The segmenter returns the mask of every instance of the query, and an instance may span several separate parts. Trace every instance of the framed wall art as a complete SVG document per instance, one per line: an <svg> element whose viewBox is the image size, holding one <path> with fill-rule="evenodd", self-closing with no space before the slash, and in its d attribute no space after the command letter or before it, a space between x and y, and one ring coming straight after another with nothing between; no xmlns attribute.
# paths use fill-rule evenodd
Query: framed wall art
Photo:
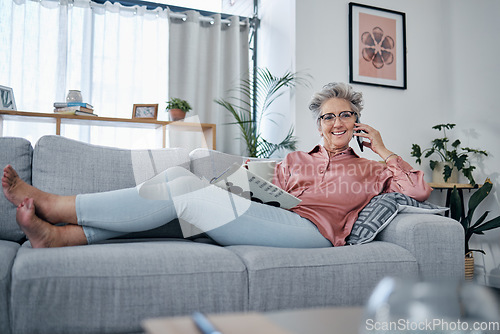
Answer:
<svg viewBox="0 0 500 334"><path fill-rule="evenodd" d="M354 3L349 3L349 66L350 82L371 85L403 89L407 89L406 33L406 18L405 13Z"/></svg>
<svg viewBox="0 0 500 334"><path fill-rule="evenodd" d="M8 87L2 86L0 86L0 109L3 110L17 110L15 102L13 93L13 89Z"/></svg>
<svg viewBox="0 0 500 334"><path fill-rule="evenodd" d="M158 108L158 104L134 104L133 106L133 110L132 119L152 119L156 120L157 118Z"/></svg>

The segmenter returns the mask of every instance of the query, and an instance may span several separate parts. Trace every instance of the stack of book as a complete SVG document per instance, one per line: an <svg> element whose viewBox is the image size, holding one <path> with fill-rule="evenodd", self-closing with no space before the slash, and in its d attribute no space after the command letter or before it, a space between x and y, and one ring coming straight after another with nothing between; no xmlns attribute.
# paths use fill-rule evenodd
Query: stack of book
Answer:
<svg viewBox="0 0 500 334"><path fill-rule="evenodd" d="M77 115L92 116L98 116L94 112L93 106L87 103L83 102L54 102L54 113L63 114Z"/></svg>

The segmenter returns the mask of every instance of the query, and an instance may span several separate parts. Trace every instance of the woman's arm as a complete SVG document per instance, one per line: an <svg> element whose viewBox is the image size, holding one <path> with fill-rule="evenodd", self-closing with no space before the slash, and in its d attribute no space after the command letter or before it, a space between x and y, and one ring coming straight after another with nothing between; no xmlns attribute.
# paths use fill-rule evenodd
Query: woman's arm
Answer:
<svg viewBox="0 0 500 334"><path fill-rule="evenodd" d="M423 201L428 199L432 190L432 188L424 181L424 174L422 171L414 169L400 157L396 155L396 157L387 161L387 166L380 176L380 181L384 183L384 188L383 192L399 192L409 196L419 201Z"/></svg>
<svg viewBox="0 0 500 334"><path fill-rule="evenodd" d="M354 135L368 139L369 142L364 141L363 145L369 148L381 157L387 165L387 167L380 177L380 182L383 182L383 192L399 192L407 195L417 200L422 201L426 200L430 195L432 189L424 180L422 171L416 170L395 153L386 147L379 132L369 125L357 122L355 130L360 130L364 131Z"/></svg>

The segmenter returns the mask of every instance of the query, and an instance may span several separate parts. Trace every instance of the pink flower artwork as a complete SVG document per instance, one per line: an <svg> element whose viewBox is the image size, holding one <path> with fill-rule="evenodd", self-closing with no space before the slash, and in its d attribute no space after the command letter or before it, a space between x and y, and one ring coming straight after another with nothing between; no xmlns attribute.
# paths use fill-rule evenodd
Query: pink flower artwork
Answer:
<svg viewBox="0 0 500 334"><path fill-rule="evenodd" d="M359 22L359 75L377 78L396 80L396 65L397 61L396 56L396 20L380 16L370 15L371 14L359 13Z"/></svg>

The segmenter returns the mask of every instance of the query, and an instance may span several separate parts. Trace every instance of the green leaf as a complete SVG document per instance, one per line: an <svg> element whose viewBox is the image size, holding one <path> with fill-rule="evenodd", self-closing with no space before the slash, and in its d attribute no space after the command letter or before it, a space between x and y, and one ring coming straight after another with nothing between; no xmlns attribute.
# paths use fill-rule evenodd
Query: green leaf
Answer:
<svg viewBox="0 0 500 334"><path fill-rule="evenodd" d="M463 212L462 211L462 202L457 189L455 185L450 196L450 217L455 220L460 221L462 217ZM463 228L466 229L466 227Z"/></svg>
<svg viewBox="0 0 500 334"><path fill-rule="evenodd" d="M448 165L444 165L444 172L443 170L444 180L445 182L448 181L448 180L451 176L453 169L453 168Z"/></svg>
<svg viewBox="0 0 500 334"><path fill-rule="evenodd" d="M416 157L417 159L417 161L420 165L421 161L420 158L422 154L420 146L417 144L412 144L412 149L411 156ZM419 161L420 159L420 163Z"/></svg>
<svg viewBox="0 0 500 334"><path fill-rule="evenodd" d="M470 148L469 147L465 147L464 149L463 147L463 150L469 152L469 153L473 153L481 155L488 156L488 155L487 151L483 150L479 150Z"/></svg>
<svg viewBox="0 0 500 334"><path fill-rule="evenodd" d="M445 144L449 141L448 138L437 138L439 139L434 139L432 142L434 147L439 150L444 150L445 148Z"/></svg>
<svg viewBox="0 0 500 334"><path fill-rule="evenodd" d="M452 147L456 148L461 144L460 139L459 141L458 139L454 141L451 145Z"/></svg>
<svg viewBox="0 0 500 334"><path fill-rule="evenodd" d="M465 168L464 169L463 167L462 172L467 179L468 179L470 184L474 186L476 185L476 183L473 177L472 172L475 168L475 166L470 166Z"/></svg>
<svg viewBox="0 0 500 334"><path fill-rule="evenodd" d="M480 225L481 225L488 215L489 213L489 211L485 211L481 217L471 226L471 229L476 233L475 231L477 230L476 228Z"/></svg>
<svg viewBox="0 0 500 334"><path fill-rule="evenodd" d="M458 170L460 170L464 167L466 160L467 162L468 156L465 154L464 154L460 156L453 156L453 159L455 167L457 167Z"/></svg>
<svg viewBox="0 0 500 334"><path fill-rule="evenodd" d="M500 227L500 216L497 217L487 222L475 229L474 233L482 232Z"/></svg>
<svg viewBox="0 0 500 334"><path fill-rule="evenodd" d="M471 220L475 210L477 207L488 195L492 188L492 183L487 180L486 180L483 186L480 188L475 192L471 196L469 200L469 207L467 217L470 221Z"/></svg>
<svg viewBox="0 0 500 334"><path fill-rule="evenodd" d="M438 164L438 162L433 160L430 160L430 166L431 170L434 170L435 168Z"/></svg>
<svg viewBox="0 0 500 334"><path fill-rule="evenodd" d="M443 129L453 129L453 126L454 128L456 124L452 124L449 123L445 124L439 124L432 127L432 129L436 129L440 131Z"/></svg>
<svg viewBox="0 0 500 334"><path fill-rule="evenodd" d="M435 154L435 150L436 149L433 148L429 149L425 155L425 159L426 158L430 157L434 152Z"/></svg>

